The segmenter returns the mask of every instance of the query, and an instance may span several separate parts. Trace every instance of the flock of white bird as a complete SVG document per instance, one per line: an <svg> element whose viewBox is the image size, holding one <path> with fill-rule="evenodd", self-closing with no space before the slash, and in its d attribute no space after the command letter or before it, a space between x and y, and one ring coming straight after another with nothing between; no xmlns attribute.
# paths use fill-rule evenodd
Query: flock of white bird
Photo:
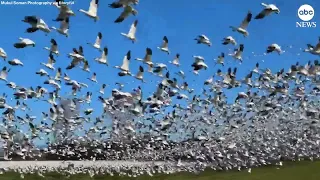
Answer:
<svg viewBox="0 0 320 180"><path fill-rule="evenodd" d="M262 69L258 62L243 79L237 77L237 68L230 68L225 72L218 68L215 74L203 83L203 90L201 94L195 94L195 90L189 87L186 75L181 69L174 73L169 72L166 64L153 62L152 49L147 47L145 57L134 58L141 63L137 74L131 74L130 65L132 59L130 50L124 55L122 64L113 67L119 69L118 76L131 76L146 84L143 73L149 73L162 79L155 92L144 100L143 89L139 86L132 92L122 92L123 84L119 84L119 89L113 89L110 97L104 97L107 84L102 84L98 95L85 90L89 85L77 81L68 76L67 72L74 68L79 68L86 72L91 72L90 64L94 62L109 67L108 48L102 46L103 34L99 32L95 41L87 44L100 51L101 55L92 62L85 57L83 47L73 48L73 52L69 53L70 63L65 69L55 66L56 58L59 54L59 46L55 39L50 39L51 47L44 47L49 53L48 61L36 74L46 79L43 84L33 88L26 88L10 81L10 67L23 66L23 62L18 59L7 61L8 54L0 47L0 56L10 64L2 68L0 78L12 91L16 104L12 106L12 95L4 93L0 100L0 109L3 109L1 136L10 155L16 154L24 158L29 157L36 158L34 140L46 138L55 131L55 136L62 138L61 142L73 143L74 148L55 149L49 146L44 151L66 157L88 151L82 144L90 141L90 146L95 147L95 153L104 155L106 160L111 155L121 159L160 161L166 159L173 160L174 165L143 166L132 168L131 176L137 176L146 172L150 175L156 172L170 173L184 170L195 172L210 166L214 170L247 169L250 173L252 167L272 164L281 166L283 160L317 159L320 155L319 99L320 91L320 65L318 60L302 65L295 63L288 70L282 69L274 73L268 68ZM62 23L59 28L48 26L40 17L26 16L22 21L31 25L25 32L30 33L41 31L47 34L53 30L64 36L69 37L69 19L76 14L61 1L57 1L58 15L54 20ZM111 170L107 166L98 168L94 165L90 168L78 168L46 167L42 168L1 167L2 172L9 170L20 172L22 178L25 173L37 173L42 176L43 171L55 171L70 174L87 172L91 175L98 174L121 174L122 170L128 172L128 166L122 165ZM139 13L133 7L139 4L139 0L119 0L108 5L112 8L123 8L122 12L114 22L121 23L128 17ZM30 108L27 101L45 101L51 105L49 113L43 112L40 125L33 122L37 117L29 115ZM229 36L222 39L222 45L238 46L233 53L228 54L241 63L245 44L239 44L234 37ZM78 114L77 104L89 103L96 97L104 110L101 116L92 119L94 108L81 109ZM248 27L253 15L250 10L239 26L229 26L233 31L241 34L245 37L249 36ZM275 5L262 3L263 9L254 19L259 20L281 12ZM94 21L99 21L98 10L98 0L91 0L88 10L78 10ZM191 68L195 75L209 68L202 56L195 56ZM67 106L58 103L63 98L59 93L64 86L70 86L74 97ZM238 87L247 87L246 92L240 92L233 103L228 102L225 92ZM106 141L108 140L125 147L128 142L136 144L140 149L130 148L116 153ZM67 129L74 131L78 129L83 130L85 122L93 122L93 126L82 136L72 134L67 136L63 132ZM14 44L14 48L35 48L36 44L33 40L19 37L19 42ZM128 33L120 33L135 44L138 20L134 20ZM309 44L303 51L315 55L320 55L320 38L318 44L314 46ZM280 55L284 52L278 44L272 44L266 48L266 54L275 52ZM168 37L164 35L162 44L157 49L165 53L170 54ZM210 39L204 34L195 38L196 43L211 46ZM8 130L15 128L23 134L24 143L20 144L14 141L16 134ZM225 66L225 52L216 59L215 66ZM180 53L169 63L180 68ZM30 132L23 132L19 127L25 124L29 126ZM25 111L27 116L21 117L16 115L17 110ZM95 72L89 79L94 83L98 83ZM111 119L112 127L103 125L107 118ZM146 143L140 134L148 132L148 140ZM64 122L62 129L57 129L55 123ZM52 92L45 86L53 86ZM144 66L148 66L148 72L144 71ZM66 113L71 113L72 117L66 117ZM184 106L179 101L182 101L188 105ZM55 76L50 75L53 70ZM170 113L163 113L169 109Z"/></svg>

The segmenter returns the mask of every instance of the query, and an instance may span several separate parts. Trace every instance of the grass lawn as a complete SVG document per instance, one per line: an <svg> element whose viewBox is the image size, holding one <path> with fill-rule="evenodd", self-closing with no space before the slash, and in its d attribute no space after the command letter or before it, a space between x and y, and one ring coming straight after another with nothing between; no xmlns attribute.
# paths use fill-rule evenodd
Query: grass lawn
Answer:
<svg viewBox="0 0 320 180"><path fill-rule="evenodd" d="M143 176L136 178L121 177L95 176L92 179L101 180L128 180L132 179L145 180L320 180L320 161L313 162L307 161L294 163L293 162L285 163L284 166L279 169L275 167L264 167L252 169L252 173L250 174L246 171L237 172L239 171L217 172L207 170L198 175L187 173L180 173L169 175L156 175L153 177L147 176ZM20 175L16 173L7 173L0 176L0 180L16 180L20 179ZM53 180L57 179L61 180L67 178L61 175L54 173L50 174L45 174L47 180ZM74 175L68 179L75 180L87 180L91 179L88 175ZM25 175L25 179L29 180L33 180L44 179L36 175Z"/></svg>

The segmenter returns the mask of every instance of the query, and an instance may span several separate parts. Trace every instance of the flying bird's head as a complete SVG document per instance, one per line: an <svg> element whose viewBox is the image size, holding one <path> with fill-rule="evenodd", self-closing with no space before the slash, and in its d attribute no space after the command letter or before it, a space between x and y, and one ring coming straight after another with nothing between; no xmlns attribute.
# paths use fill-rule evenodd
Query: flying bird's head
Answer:
<svg viewBox="0 0 320 180"><path fill-rule="evenodd" d="M245 33L244 31L244 37L250 36L248 35L250 34L246 31Z"/></svg>

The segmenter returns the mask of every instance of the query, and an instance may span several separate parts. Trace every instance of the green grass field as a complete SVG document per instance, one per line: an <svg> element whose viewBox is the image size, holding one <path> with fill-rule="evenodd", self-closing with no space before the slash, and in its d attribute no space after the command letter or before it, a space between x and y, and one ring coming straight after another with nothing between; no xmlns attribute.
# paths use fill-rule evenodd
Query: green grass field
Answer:
<svg viewBox="0 0 320 180"><path fill-rule="evenodd" d="M320 180L320 161L315 162L306 161L294 163L292 162L288 163L285 163L284 166L279 169L275 167L264 167L252 169L252 173L250 174L246 171L237 172L239 171L217 172L207 170L198 175L187 173L180 173L168 175L156 175L153 177L147 176L143 176L136 178L121 177L95 176L91 178L87 175L75 175L70 177L69 179L74 180L85 180L89 179L104 180L128 180L132 179L145 180ZM46 178L42 178L36 175L25 175L24 179L31 180L36 180L40 179L53 180L60 179L58 180L68 179L62 175L51 173L53 174L45 174ZM20 175L16 173L7 173L0 176L0 180L16 180L20 179Z"/></svg>

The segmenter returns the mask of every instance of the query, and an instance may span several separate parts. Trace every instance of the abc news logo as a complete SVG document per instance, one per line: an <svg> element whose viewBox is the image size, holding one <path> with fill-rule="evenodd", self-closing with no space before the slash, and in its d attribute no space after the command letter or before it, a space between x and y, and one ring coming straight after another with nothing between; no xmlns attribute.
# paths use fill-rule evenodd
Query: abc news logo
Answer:
<svg viewBox="0 0 320 180"><path fill-rule="evenodd" d="M312 6L308 5L309 4L305 4L301 6L300 7L298 10L298 17L303 21L299 22L296 22L296 27L309 28L316 28L316 22L311 22L315 14L315 12Z"/></svg>

